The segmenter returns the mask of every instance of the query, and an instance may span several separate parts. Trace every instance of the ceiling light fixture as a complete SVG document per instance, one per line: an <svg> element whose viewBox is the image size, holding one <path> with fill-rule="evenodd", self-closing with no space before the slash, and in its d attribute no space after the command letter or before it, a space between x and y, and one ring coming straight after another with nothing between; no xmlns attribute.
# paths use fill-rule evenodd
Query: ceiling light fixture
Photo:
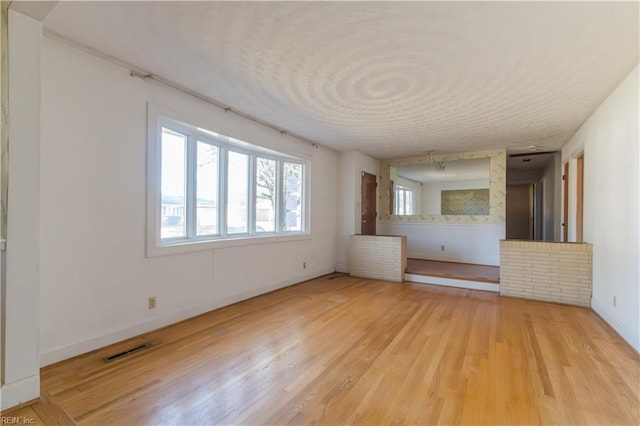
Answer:
<svg viewBox="0 0 640 426"><path fill-rule="evenodd" d="M428 162L434 164L436 172L443 173L445 172L445 162L443 161L438 161L434 159L433 154L434 151L428 151Z"/></svg>

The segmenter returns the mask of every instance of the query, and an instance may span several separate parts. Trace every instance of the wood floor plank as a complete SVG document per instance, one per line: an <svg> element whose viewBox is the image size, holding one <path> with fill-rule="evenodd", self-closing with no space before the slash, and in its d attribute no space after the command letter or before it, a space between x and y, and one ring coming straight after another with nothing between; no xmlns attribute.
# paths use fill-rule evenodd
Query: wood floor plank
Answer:
<svg viewBox="0 0 640 426"><path fill-rule="evenodd" d="M41 420L43 424L54 426L76 426L76 423L66 411L54 401L52 401L49 395L43 392L38 402L32 405L33 410Z"/></svg>
<svg viewBox="0 0 640 426"><path fill-rule="evenodd" d="M34 404L9 410L1 413L0 424L30 425L37 426L47 425L34 409Z"/></svg>
<svg viewBox="0 0 640 426"><path fill-rule="evenodd" d="M500 268L497 266L493 266L451 262L429 260L409 258L407 261L407 267L406 272L410 274L467 280L485 282L496 283L500 283Z"/></svg>
<svg viewBox="0 0 640 426"><path fill-rule="evenodd" d="M640 424L640 357L592 311L577 307L505 298L486 292L407 283L401 284L343 276L332 279L324 277L272 292L42 369L41 388L79 424L165 425L206 424L624 424ZM153 347L111 363L102 362L104 356L144 342L153 342Z"/></svg>

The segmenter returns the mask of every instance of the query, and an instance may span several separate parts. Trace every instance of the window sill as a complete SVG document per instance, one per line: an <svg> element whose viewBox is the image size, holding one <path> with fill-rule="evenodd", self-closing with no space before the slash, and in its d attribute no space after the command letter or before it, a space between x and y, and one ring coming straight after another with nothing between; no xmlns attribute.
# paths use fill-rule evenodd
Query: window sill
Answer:
<svg viewBox="0 0 640 426"><path fill-rule="evenodd" d="M146 257L149 258L200 251L212 250L231 247L296 241L311 240L311 234L306 233L289 235L284 235L246 236L216 240L180 242L159 246L155 245L147 247Z"/></svg>

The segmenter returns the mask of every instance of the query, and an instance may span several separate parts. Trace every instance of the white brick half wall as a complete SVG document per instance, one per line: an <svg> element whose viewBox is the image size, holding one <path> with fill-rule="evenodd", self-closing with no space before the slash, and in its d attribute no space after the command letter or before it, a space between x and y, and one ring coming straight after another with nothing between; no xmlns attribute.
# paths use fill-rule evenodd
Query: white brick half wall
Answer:
<svg viewBox="0 0 640 426"><path fill-rule="evenodd" d="M556 302L587 307L591 307L592 281L592 245L584 243L560 243L532 241L501 240L500 245L500 295Z"/></svg>
<svg viewBox="0 0 640 426"><path fill-rule="evenodd" d="M356 235L352 235L350 240L349 273L353 276L387 280L391 281L402 282L404 279L404 274L407 264L407 236Z"/></svg>

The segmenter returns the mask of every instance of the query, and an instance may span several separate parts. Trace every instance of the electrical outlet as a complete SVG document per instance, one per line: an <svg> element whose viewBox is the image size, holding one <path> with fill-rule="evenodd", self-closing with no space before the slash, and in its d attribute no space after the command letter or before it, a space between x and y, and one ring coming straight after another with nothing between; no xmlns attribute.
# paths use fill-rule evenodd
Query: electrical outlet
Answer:
<svg viewBox="0 0 640 426"><path fill-rule="evenodd" d="M307 263L305 262L303 262L303 269L306 269L307 265Z"/></svg>
<svg viewBox="0 0 640 426"><path fill-rule="evenodd" d="M148 309L155 309L156 307L156 297L154 296L148 298Z"/></svg>
<svg viewBox="0 0 640 426"><path fill-rule="evenodd" d="M445 251L445 245L441 245L440 248L441 251Z"/></svg>
<svg viewBox="0 0 640 426"><path fill-rule="evenodd" d="M613 298L613 307L616 307L617 305L617 299L615 295Z"/></svg>

